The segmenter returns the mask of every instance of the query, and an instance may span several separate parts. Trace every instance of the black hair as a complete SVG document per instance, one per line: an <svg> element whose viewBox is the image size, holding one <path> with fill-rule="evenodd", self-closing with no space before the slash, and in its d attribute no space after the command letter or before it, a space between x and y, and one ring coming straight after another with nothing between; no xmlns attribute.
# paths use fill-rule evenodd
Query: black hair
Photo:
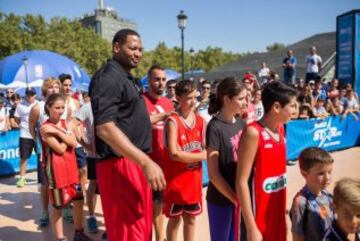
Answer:
<svg viewBox="0 0 360 241"><path fill-rule="evenodd" d="M261 98L264 108L264 112L267 113L271 110L272 107L275 102L279 102L281 106L282 107L283 107L290 102L290 101L293 97L297 97L297 92L294 88L290 87L283 83L279 81L273 81L267 84L266 84L262 92L262 96Z"/></svg>
<svg viewBox="0 0 360 241"><path fill-rule="evenodd" d="M70 79L72 82L72 78L71 75L63 73L59 75L58 79L60 80L61 84L63 84L63 83L66 79Z"/></svg>
<svg viewBox="0 0 360 241"><path fill-rule="evenodd" d="M120 44L124 44L126 42L127 38L127 36L132 35L134 35L140 37L140 35L135 31L131 29L121 29L115 34L112 41L113 46L115 42L118 42Z"/></svg>
<svg viewBox="0 0 360 241"><path fill-rule="evenodd" d="M52 94L47 98L44 109L46 114L49 116L50 116L48 109L49 108L58 100L63 100L65 103L65 98L63 94L57 93L53 93L55 94Z"/></svg>
<svg viewBox="0 0 360 241"><path fill-rule="evenodd" d="M207 80L205 80L201 82L201 87L206 84L210 85L211 87L211 83Z"/></svg>
<svg viewBox="0 0 360 241"><path fill-rule="evenodd" d="M21 96L17 93L15 93L11 96L10 100L13 102L17 100L21 100Z"/></svg>
<svg viewBox="0 0 360 241"><path fill-rule="evenodd" d="M160 65L158 64L154 64L156 65L152 65L148 71L147 74L148 78L150 78L153 71L154 70L156 69L164 71L166 70Z"/></svg>
<svg viewBox="0 0 360 241"><path fill-rule="evenodd" d="M223 99L226 95L229 99L237 95L242 91L245 90L245 87L240 80L233 77L227 77L221 81L217 87L217 93L215 94L210 95L209 105L208 112L211 115L216 113L222 108L223 104Z"/></svg>
<svg viewBox="0 0 360 241"><path fill-rule="evenodd" d="M181 81L176 84L175 91L176 96L182 97L184 94L188 94L192 92L197 89L196 86L196 85L193 81L186 79Z"/></svg>
<svg viewBox="0 0 360 241"><path fill-rule="evenodd" d="M166 86L168 86L175 83L176 85L177 81L175 79L171 79L166 82Z"/></svg>

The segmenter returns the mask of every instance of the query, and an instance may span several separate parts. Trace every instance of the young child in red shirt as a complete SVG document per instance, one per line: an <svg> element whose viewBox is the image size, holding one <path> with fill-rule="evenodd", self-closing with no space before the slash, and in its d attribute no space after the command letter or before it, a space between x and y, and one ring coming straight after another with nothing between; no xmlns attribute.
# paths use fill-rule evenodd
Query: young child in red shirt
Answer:
<svg viewBox="0 0 360 241"><path fill-rule="evenodd" d="M195 83L189 80L183 80L176 85L175 93L179 104L176 113L171 114L166 121L165 137L165 142L168 159L164 161L164 172L167 184L164 194L164 205L163 209L164 213L169 219L166 232L168 241L174 241L177 237L177 233L181 220L184 219L184 239L189 241L194 240L195 224L195 216L199 215L202 211L202 168L201 161L206 159L205 142L205 121L198 115L194 112L196 105L196 87Z"/></svg>

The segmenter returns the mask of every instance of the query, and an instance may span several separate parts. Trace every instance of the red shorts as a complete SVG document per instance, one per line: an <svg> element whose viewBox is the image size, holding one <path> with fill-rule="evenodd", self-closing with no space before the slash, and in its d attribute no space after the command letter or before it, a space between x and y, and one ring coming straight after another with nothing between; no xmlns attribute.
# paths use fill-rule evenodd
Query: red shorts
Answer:
<svg viewBox="0 0 360 241"><path fill-rule="evenodd" d="M74 184L72 185L57 189L49 188L49 193L50 201L53 206L53 207L58 209L62 208L69 203L74 200L83 200L83 194L81 190L81 186L78 184Z"/></svg>
<svg viewBox="0 0 360 241"><path fill-rule="evenodd" d="M192 216L196 216L202 213L202 204L200 201L199 203L189 204L182 204L168 203L164 203L163 210L164 215L169 218L174 217L180 216L184 213L185 213Z"/></svg>
<svg viewBox="0 0 360 241"><path fill-rule="evenodd" d="M127 158L113 158L100 161L96 164L96 173L104 215L107 237L108 241L150 241L152 229L152 192L143 174L141 167Z"/></svg>

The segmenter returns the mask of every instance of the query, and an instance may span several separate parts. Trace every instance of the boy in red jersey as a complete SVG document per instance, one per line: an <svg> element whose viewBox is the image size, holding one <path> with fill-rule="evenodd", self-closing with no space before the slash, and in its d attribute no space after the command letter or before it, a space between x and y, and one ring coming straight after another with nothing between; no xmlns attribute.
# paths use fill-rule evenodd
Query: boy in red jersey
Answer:
<svg viewBox="0 0 360 241"><path fill-rule="evenodd" d="M247 126L239 143L238 156L238 163L236 179L236 185L239 201L241 205L241 212L243 221L241 224L241 240L286 241L286 151L284 131L283 125L293 117L297 112L297 107L296 98L297 94L295 90L278 81L274 81L266 85L262 93L262 99L265 114L261 120L253 122Z"/></svg>
<svg viewBox="0 0 360 241"><path fill-rule="evenodd" d="M168 241L174 241L177 237L177 233L182 217L184 221L184 240L190 241L194 240L195 222L195 216L199 215L202 211L202 174L201 161L206 159L205 143L204 139L205 135L205 121L198 115L194 112L196 101L196 86L194 82L187 80L183 80L176 85L175 91L179 104L177 112L170 115L166 123L165 136L166 138L165 143L168 154L168 158L164 163L164 172L167 184L164 193L164 213L169 219L166 232Z"/></svg>

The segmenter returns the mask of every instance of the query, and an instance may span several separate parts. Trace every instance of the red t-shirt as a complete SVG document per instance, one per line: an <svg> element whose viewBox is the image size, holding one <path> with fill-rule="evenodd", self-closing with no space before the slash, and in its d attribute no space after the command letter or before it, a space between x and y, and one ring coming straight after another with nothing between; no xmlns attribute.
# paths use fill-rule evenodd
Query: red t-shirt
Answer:
<svg viewBox="0 0 360 241"><path fill-rule="evenodd" d="M165 121L160 121L152 125L152 152L148 154L151 158L161 166L163 166L164 154L163 129L164 131ZM173 111L174 109L172 102L168 99L164 97L160 97L159 99L152 98L148 93L145 93L145 102L148 112L150 116L156 114Z"/></svg>
<svg viewBox="0 0 360 241"><path fill-rule="evenodd" d="M257 121L248 125L257 129L259 133L258 145L252 171L249 181L249 185L254 216L258 229L262 234L265 241L286 241L286 225L285 221L286 201L286 150L283 125L279 127L280 141L276 141Z"/></svg>
<svg viewBox="0 0 360 241"><path fill-rule="evenodd" d="M202 202L202 166L201 162L187 163L171 160L168 153L167 145L165 142L165 148L167 152L167 158L164 164L164 172L167 184L164 193L164 201L168 203L185 204L192 204ZM182 151L193 153L198 153L204 149L205 121L199 115L195 115L195 120L193 126L188 127L177 113L173 113L168 119L167 121L171 121L177 126L177 142Z"/></svg>

